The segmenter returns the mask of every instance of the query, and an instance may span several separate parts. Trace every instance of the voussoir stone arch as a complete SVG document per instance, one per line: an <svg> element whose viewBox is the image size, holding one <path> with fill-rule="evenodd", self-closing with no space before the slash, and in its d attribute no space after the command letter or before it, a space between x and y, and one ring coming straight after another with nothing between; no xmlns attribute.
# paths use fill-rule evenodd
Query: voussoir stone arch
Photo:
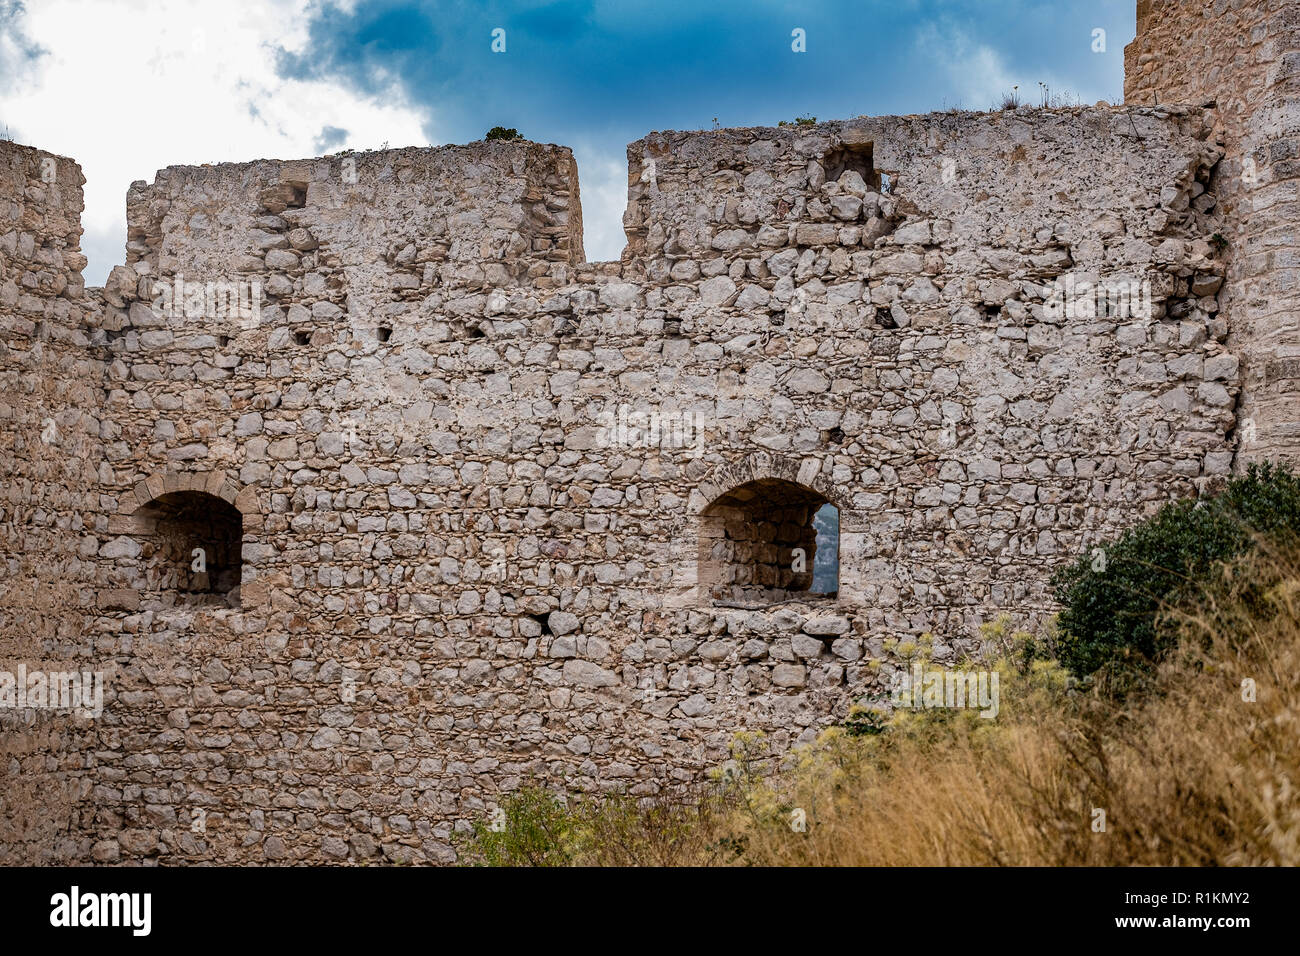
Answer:
<svg viewBox="0 0 1300 956"><path fill-rule="evenodd" d="M154 473L135 484L132 490L122 498L119 508L119 515L126 517L133 515L141 508L163 495L189 491L205 493L221 498L237 509L244 517L245 530L252 523L248 519L261 516L262 510L254 488L242 487L222 470L195 472L186 472L165 470Z"/></svg>
<svg viewBox="0 0 1300 956"><path fill-rule="evenodd" d="M707 479L699 484L690 497L688 511L691 516L698 517L717 499L731 490L749 483L766 479L780 480L805 487L824 497L844 515L849 510L842 494L822 473L822 459L812 456L799 459L762 453L753 453L733 462L719 466Z"/></svg>
<svg viewBox="0 0 1300 956"><path fill-rule="evenodd" d="M224 571L203 581L193 592L228 593L233 587L246 608L265 602L266 587L250 569L241 539L258 535L263 529L263 509L254 488L242 486L224 470L198 471L155 471L120 496L117 513L109 516L109 533L141 540L154 539L154 558L176 543L175 538L194 536L196 514L204 525L198 534L210 536L211 548L207 553ZM153 579L142 573L134 585L100 594L100 604L109 609L133 610L164 595L191 594L192 580L184 587L155 588ZM184 563L173 553L164 562L174 565ZM129 546L123 554L130 557Z"/></svg>

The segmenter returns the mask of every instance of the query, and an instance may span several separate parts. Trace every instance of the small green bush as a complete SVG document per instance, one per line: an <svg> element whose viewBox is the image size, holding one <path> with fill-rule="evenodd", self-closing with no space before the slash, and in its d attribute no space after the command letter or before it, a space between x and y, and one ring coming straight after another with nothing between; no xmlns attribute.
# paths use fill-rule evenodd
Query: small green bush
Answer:
<svg viewBox="0 0 1300 956"><path fill-rule="evenodd" d="M719 825L730 809L721 790L712 784L688 785L659 792L652 798L639 799L623 792L594 795L571 794L564 800L535 781L502 798L497 811L486 819L473 822L471 832L457 836L462 864L486 866L570 866L701 865L735 859L741 847L725 833L719 834Z"/></svg>
<svg viewBox="0 0 1300 956"><path fill-rule="evenodd" d="M879 708L856 705L851 707L849 713L840 725L848 735L853 737L872 736L877 736L885 733L889 725L889 716Z"/></svg>
<svg viewBox="0 0 1300 956"><path fill-rule="evenodd" d="M573 812L556 796L538 786L530 786L509 795L502 800L495 820L475 821L469 847L471 860L485 866L567 866L572 861L569 846L577 821Z"/></svg>
<svg viewBox="0 0 1300 956"><path fill-rule="evenodd" d="M1086 678L1104 668L1119 688L1141 678L1176 642L1174 628L1160 628L1161 614L1220 584L1224 563L1264 543L1284 545L1300 537L1300 480L1283 466L1252 465L1245 476L1232 480L1219 495L1199 501L1180 501L1164 506L1156 515L1126 531L1116 542L1057 571L1052 583L1063 609L1058 618L1057 652L1061 662L1075 677Z"/></svg>
<svg viewBox="0 0 1300 956"><path fill-rule="evenodd" d="M506 128L499 126L495 126L486 133L485 138L486 141L502 140L503 141L520 141L525 138L514 128Z"/></svg>
<svg viewBox="0 0 1300 956"><path fill-rule="evenodd" d="M778 121L778 127L794 126L799 127L806 127L815 125L817 121L816 117L806 114L792 121L782 120Z"/></svg>

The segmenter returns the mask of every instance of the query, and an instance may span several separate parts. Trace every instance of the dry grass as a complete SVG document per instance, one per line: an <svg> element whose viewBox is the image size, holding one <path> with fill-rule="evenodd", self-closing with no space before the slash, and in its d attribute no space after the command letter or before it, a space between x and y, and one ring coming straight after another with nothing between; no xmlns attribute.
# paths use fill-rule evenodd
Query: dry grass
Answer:
<svg viewBox="0 0 1300 956"><path fill-rule="evenodd" d="M989 727L968 712L946 720L920 720L877 738L851 739L832 734L787 774L744 795L754 808L744 829L746 863L788 865L1300 865L1300 613L1300 559L1274 552L1248 558L1234 568L1229 589L1165 620L1184 637L1179 652L1161 667L1148 693L1120 704L1099 693L1064 693L1052 668L1040 665L1026 675L1004 670L1004 711ZM795 806L806 809L807 833L795 833L774 816ZM1105 832L1094 831L1094 808L1105 811ZM1243 700L1245 680L1254 681L1255 701Z"/></svg>
<svg viewBox="0 0 1300 956"><path fill-rule="evenodd" d="M984 720L971 710L898 714L883 735L854 737L833 729L774 776L762 772L770 758L761 736L740 735L728 780L690 805L640 805L630 800L609 799L566 821L566 848L550 862L609 865L1300 865L1300 555L1269 553L1246 558L1232 569L1226 589L1167 617L1162 626L1176 629L1183 642L1142 693L1117 702L1102 689L1070 690L1058 665L1041 660L1023 667L1000 663L1002 709L996 719ZM804 833L790 826L795 809L807 817ZM1243 699L1245 680L1254 681L1254 701ZM1095 810L1105 810L1105 830L1095 829ZM505 854L496 863L525 862Z"/></svg>

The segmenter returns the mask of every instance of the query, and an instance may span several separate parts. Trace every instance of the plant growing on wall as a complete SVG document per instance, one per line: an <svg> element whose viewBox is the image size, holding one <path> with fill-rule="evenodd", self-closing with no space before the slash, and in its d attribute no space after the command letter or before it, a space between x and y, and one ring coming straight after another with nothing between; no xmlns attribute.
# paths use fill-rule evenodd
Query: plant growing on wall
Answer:
<svg viewBox="0 0 1300 956"><path fill-rule="evenodd" d="M1126 531L1118 540L1057 571L1052 582L1060 604L1058 653L1063 664L1077 677L1084 678L1106 668L1118 675L1137 676L1163 657L1173 644L1173 629L1159 627L1162 614L1221 582L1224 562L1264 545L1282 546L1300 540L1300 480L1284 466L1252 465L1244 476L1232 480L1219 495L1198 501L1183 500L1166 505L1156 515Z"/></svg>

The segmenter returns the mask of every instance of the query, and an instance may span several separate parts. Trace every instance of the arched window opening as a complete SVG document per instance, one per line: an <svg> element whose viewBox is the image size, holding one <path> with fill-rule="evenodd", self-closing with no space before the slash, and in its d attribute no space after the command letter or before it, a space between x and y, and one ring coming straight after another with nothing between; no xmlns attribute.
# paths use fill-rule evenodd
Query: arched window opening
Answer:
<svg viewBox="0 0 1300 956"><path fill-rule="evenodd" d="M181 491L162 495L142 507L138 514L153 525L143 544L142 557L146 588L164 605L219 605L238 606L241 576L242 516L238 509L218 496L199 491Z"/></svg>
<svg viewBox="0 0 1300 956"><path fill-rule="evenodd" d="M702 594L719 603L760 604L793 599L835 595L838 591L838 509L822 495L801 485L780 479L758 479L730 490L713 501L701 515L697 580Z"/></svg>

